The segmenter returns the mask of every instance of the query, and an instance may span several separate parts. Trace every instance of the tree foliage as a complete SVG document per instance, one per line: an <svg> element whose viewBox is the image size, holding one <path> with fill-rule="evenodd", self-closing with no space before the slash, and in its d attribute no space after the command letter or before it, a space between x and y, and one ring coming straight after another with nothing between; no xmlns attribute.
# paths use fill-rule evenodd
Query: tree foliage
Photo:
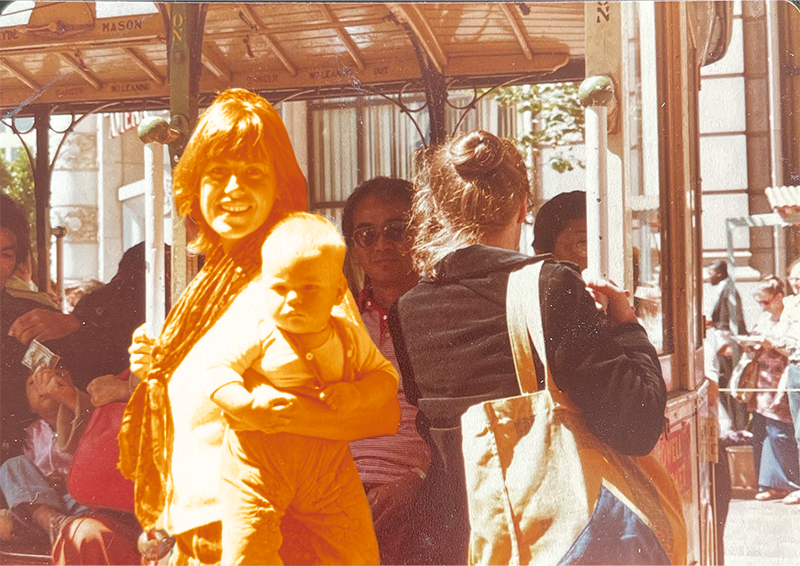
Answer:
<svg viewBox="0 0 800 566"><path fill-rule="evenodd" d="M539 154L543 148L556 148L549 160L549 165L558 172L572 171L576 166L585 167L584 163L573 154L573 146L584 142L584 109L580 102L578 94L579 84L572 82L502 87L491 93L502 106L515 106L520 113L530 112L534 123L531 133L522 134L516 139L522 146L531 148L535 154Z"/></svg>
<svg viewBox="0 0 800 566"><path fill-rule="evenodd" d="M36 250L35 211L36 209L34 183L31 164L25 151L19 151L15 161L8 163L0 153L0 187L4 193L8 195L21 205L26 212L31 232L31 251L35 256Z"/></svg>

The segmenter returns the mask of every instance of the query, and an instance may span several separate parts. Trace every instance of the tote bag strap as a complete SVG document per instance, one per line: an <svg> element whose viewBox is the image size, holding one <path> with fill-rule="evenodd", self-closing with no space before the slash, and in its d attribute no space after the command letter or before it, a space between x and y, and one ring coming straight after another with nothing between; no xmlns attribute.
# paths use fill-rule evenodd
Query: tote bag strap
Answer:
<svg viewBox="0 0 800 566"><path fill-rule="evenodd" d="M537 392L538 384L531 341L539 356L545 369L545 389L559 397L560 393L553 380L549 365L547 361L544 335L541 312L539 279L544 261L538 261L514 271L509 276L506 305L508 329L515 367L522 394Z"/></svg>

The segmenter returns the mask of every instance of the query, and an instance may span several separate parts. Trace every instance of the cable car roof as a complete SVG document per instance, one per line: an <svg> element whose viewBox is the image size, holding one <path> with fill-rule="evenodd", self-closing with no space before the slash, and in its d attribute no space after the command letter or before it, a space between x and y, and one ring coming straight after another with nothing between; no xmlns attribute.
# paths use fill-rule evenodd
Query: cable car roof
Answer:
<svg viewBox="0 0 800 566"><path fill-rule="evenodd" d="M210 98L216 92L235 85L257 91L274 101L289 97L308 98L421 89L421 73L414 42L453 87L483 87L515 80L530 82L582 79L584 70L584 4L580 2L482 3L259 3L208 3L202 57L201 98ZM109 16L99 3L39 3L34 7L27 23L0 27L0 109L3 114L29 115L33 105L56 105L56 112L82 112L109 102L108 110L168 108L169 93L164 5L149 13Z"/></svg>

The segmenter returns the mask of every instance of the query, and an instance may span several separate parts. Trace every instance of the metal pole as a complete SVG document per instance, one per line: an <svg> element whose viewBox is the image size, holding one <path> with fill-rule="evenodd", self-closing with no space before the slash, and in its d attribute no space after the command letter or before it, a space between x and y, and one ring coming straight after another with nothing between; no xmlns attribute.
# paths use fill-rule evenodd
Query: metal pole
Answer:
<svg viewBox="0 0 800 566"><path fill-rule="evenodd" d="M578 92L585 109L586 184L587 218L587 263L589 272L593 277L609 278L610 251L608 244L609 225L608 210L608 174L607 167L608 145L608 126L609 106L613 110L616 104L615 90L613 80L606 75L588 77L583 81Z"/></svg>
<svg viewBox="0 0 800 566"><path fill-rule="evenodd" d="M156 337L160 335L165 316L165 260L164 237L164 172L163 145L155 142L145 144L144 149L145 179L145 246L146 272L146 312L147 336Z"/></svg>
<svg viewBox="0 0 800 566"><path fill-rule="evenodd" d="M586 109L585 122L586 165L587 239L587 262L589 271L592 275L604 278L608 277L609 252L607 248L607 238L603 237L608 233L608 217L606 208L607 198L607 108L600 106L591 106Z"/></svg>
<svg viewBox="0 0 800 566"><path fill-rule="evenodd" d="M64 276L64 253L63 240L67 230L62 226L53 227L53 234L56 239L56 282L58 295L60 304L59 307L62 313L66 313L66 305L67 303L65 295Z"/></svg>
<svg viewBox="0 0 800 566"><path fill-rule="evenodd" d="M778 6L772 2L765 2L768 41L767 42L769 101L769 111L771 158L771 183L773 187L782 186L784 180L782 159L783 155L781 128L781 73L780 40L778 14ZM781 228L774 227L774 274L782 278L786 273L787 263L785 239Z"/></svg>
<svg viewBox="0 0 800 566"><path fill-rule="evenodd" d="M49 249L50 241L49 218L50 188L50 155L49 148L50 114L51 110L48 106L34 110L34 122L36 133L36 154L35 163L31 164L33 168L36 212L37 254L37 279L39 291L47 292L50 280L49 267Z"/></svg>

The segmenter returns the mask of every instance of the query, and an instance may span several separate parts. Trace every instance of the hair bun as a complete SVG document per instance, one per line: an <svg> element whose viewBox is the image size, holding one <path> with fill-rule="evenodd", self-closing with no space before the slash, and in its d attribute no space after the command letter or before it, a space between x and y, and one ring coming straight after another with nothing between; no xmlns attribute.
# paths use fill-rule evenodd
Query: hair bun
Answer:
<svg viewBox="0 0 800 566"><path fill-rule="evenodd" d="M457 172L463 176L479 176L489 173L498 167L503 161L505 151L502 141L496 136L483 130L479 130L465 135L460 141L452 145L450 149L452 162Z"/></svg>

